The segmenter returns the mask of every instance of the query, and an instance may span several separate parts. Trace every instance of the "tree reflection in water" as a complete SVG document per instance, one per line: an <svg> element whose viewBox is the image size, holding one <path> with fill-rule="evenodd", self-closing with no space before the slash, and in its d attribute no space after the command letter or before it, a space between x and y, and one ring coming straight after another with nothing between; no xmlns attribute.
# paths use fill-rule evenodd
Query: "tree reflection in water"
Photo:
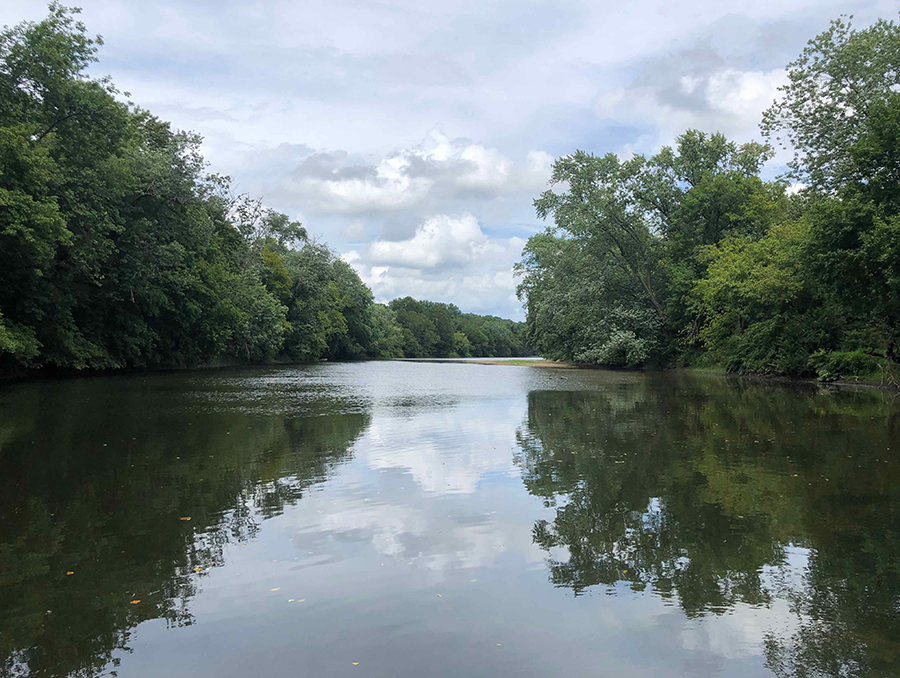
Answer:
<svg viewBox="0 0 900 678"><path fill-rule="evenodd" d="M768 668L782 676L895 675L900 668L900 463L888 448L900 445L897 409L890 396L877 392L840 392L672 376L666 389L656 380L637 380L599 391L532 391L528 397L528 415L517 435L520 448L517 458L527 490L557 509L555 519L535 522L532 539L547 551L551 582L579 594L591 587L625 585L675 600L689 618L724 613L738 604L769 606L776 597L788 601L797 622L794 632L769 632L765 648ZM789 579L786 548L805 548L809 562L799 582Z"/></svg>
<svg viewBox="0 0 900 678"><path fill-rule="evenodd" d="M17 479L0 496L0 676L93 676L118 663L113 653L127 649L133 628L143 621L161 618L174 627L193 624L189 603L203 585L204 573L223 564L225 545L246 542L258 532L260 520L280 514L348 457L351 445L369 425L370 415L336 400L321 403L317 411L257 413L241 401L225 404L198 400L190 391L178 391L190 377L167 375L157 388L116 390L116 380L82 380L24 390L25 398L6 398L0 424L0 477Z"/></svg>
<svg viewBox="0 0 900 678"><path fill-rule="evenodd" d="M720 615L742 606L791 608L792 622L770 630L765 647L767 666L779 675L893 675L900 660L900 480L898 406L886 393L834 392L673 375L604 375L578 371L566 377L536 372L527 378L557 390L530 391L526 420L519 428L516 460L528 491L556 509L532 526L534 541L547 551L551 582L579 594L595 586L667 597L691 618ZM319 371L255 371L204 378L188 374L40 383L4 388L0 402L0 611L0 676L93 676L108 672L133 642L138 623L162 619L170 626L192 625L196 594L205 586L214 606L231 596L206 578L209 571L224 564L231 547L254 538L266 519L280 514L351 459L355 443L369 428L378 406L350 368L326 381ZM441 390L411 398L417 382L413 376L394 392L377 383L393 417L406 417L449 396ZM394 439L380 454L422 442L416 435L442 433L444 426L468 423L471 409L446 406L452 415ZM411 494L387 498L371 519L378 522L414 497L442 517L461 504L444 504L451 495ZM367 583L384 558L361 545L358 574ZM389 625L408 621L406 607L385 605ZM526 513L507 533L528 532L535 517ZM497 401L512 397L518 421L521 390L507 389ZM795 577L798 552L806 569ZM498 422L483 419L486 432Z"/></svg>

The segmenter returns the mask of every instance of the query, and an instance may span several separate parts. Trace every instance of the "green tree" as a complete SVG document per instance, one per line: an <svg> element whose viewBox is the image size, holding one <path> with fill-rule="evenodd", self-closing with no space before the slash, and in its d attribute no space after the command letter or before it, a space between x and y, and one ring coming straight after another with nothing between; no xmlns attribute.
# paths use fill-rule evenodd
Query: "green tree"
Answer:
<svg viewBox="0 0 900 678"><path fill-rule="evenodd" d="M781 134L797 151L790 175L809 184L811 237L809 251L810 275L822 281L824 293L842 308L847 320L859 327L872 327L884 356L896 364L900 327L900 217L897 186L900 175L900 55L900 27L883 19L858 32L840 18L810 43L797 60L788 65L789 84L782 88L782 96L764 115L762 129L769 137Z"/></svg>
<svg viewBox="0 0 900 678"><path fill-rule="evenodd" d="M731 371L765 373L804 373L809 371L808 358L818 348L836 348L842 326L840 315L823 301L815 281L808 278L807 254L810 238L810 228L806 219L777 225L757 241L745 236L731 236L714 246L706 246L703 250L709 274L695 283L696 292L706 321L699 336L706 347L721 357Z"/></svg>
<svg viewBox="0 0 900 678"><path fill-rule="evenodd" d="M404 336L401 328L397 322L395 314L392 309L382 304L375 303L371 306L370 315L370 323L372 330L371 356L383 358L396 358L403 357Z"/></svg>
<svg viewBox="0 0 900 678"><path fill-rule="evenodd" d="M468 338L464 332L458 331L453 333L453 346L452 357L467 357L471 355L471 344Z"/></svg>
<svg viewBox="0 0 900 678"><path fill-rule="evenodd" d="M633 184L639 165L633 162L623 163L612 153L599 158L582 151L555 160L550 181L551 186L564 184L567 189L561 194L548 189L534 203L539 218L553 217L555 228L586 244L597 259L621 271L636 283L661 320L665 321L665 313L659 300L656 274L659 268L661 251L648 208L632 199Z"/></svg>
<svg viewBox="0 0 900 678"><path fill-rule="evenodd" d="M779 89L783 95L764 113L761 127L764 135L783 146L788 145L797 152L791 164L791 176L817 190L832 193L848 182L863 178L858 156L853 155L862 136L868 133L874 111L873 105L895 97L900 80L900 27L892 21L879 20L867 29L856 31L847 20L832 20L831 27L811 40L798 59L787 65L788 84Z"/></svg>

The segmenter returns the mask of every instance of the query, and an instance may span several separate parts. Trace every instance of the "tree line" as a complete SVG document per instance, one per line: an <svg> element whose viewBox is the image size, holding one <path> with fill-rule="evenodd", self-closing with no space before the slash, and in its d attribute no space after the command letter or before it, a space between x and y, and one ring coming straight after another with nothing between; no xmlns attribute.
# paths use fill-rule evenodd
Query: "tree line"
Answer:
<svg viewBox="0 0 900 678"><path fill-rule="evenodd" d="M534 202L538 216L552 221L546 230L530 238L516 271L521 277L518 293L527 308L527 338L539 353L552 358L616 367L691 365L724 367L730 372L816 375L827 380L854 375L897 383L900 333L900 27L884 19L861 31L841 18L814 39L787 68L788 81L761 121L765 143L738 144L721 134L690 130L652 157L598 156L580 151L555 161L550 188ZM779 145L796 151L785 176L770 181L760 177L763 166Z"/></svg>
<svg viewBox="0 0 900 678"><path fill-rule="evenodd" d="M211 173L200 152L201 137L181 131L127 100L108 78L91 78L87 73L103 40L89 36L75 9L52 3L44 21L21 23L0 33L0 371L40 368L93 369L190 365L238 361L303 360L414 356L517 355L524 351L521 325L496 318L461 313L455 306L403 299L386 306L374 303L372 292L349 265L290 218L245 195L235 195L229 178Z"/></svg>
<svg viewBox="0 0 900 678"><path fill-rule="evenodd" d="M409 297L391 301L384 311L391 314L390 321L387 326L392 328L382 352L393 356L418 357L480 357L521 356L530 354L525 340L525 324L493 316L484 316L461 312L455 305L429 301L418 301Z"/></svg>

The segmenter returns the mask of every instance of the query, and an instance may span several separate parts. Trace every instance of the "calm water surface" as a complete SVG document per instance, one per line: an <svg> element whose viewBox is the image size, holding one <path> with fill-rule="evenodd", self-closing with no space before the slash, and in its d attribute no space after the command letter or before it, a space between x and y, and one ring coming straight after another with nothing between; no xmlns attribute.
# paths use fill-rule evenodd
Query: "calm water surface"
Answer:
<svg viewBox="0 0 900 678"><path fill-rule="evenodd" d="M0 386L0 676L236 677L257 676L536 676L635 676L896 675L900 666L900 404L889 394L742 382L712 377L429 363L377 362L50 381Z"/></svg>

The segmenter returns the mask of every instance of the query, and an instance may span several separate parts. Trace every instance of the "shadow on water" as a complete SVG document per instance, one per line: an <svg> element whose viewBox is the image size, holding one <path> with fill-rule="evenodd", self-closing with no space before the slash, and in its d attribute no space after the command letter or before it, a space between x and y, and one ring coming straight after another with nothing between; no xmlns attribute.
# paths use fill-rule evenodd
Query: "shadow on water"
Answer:
<svg viewBox="0 0 900 678"><path fill-rule="evenodd" d="M890 443L900 443L900 420L894 396L878 392L840 392L673 376L654 381L635 381L593 391L534 391L528 394L528 416L516 435L521 449L516 458L527 490L555 508L555 518L534 522L533 541L547 551L550 582L580 594L596 586L615 594L623 584L635 591L649 590L678 604L688 617L727 614L737 603L768 607L777 599L787 600L797 623L787 632L771 629L765 642L766 666L778 676L895 675L900 668L900 462ZM797 582L790 579L791 552L806 557Z"/></svg>
<svg viewBox="0 0 900 678"><path fill-rule="evenodd" d="M162 618L171 626L192 625L191 600L203 587L204 573L223 564L225 546L253 539L263 520L279 514L348 459L353 443L368 427L371 418L357 402L332 398L303 407L286 400L291 388L261 404L251 389L241 398L239 380L225 387L188 376L168 375L142 378L114 378L28 384L6 391L0 405L0 477L6 478L0 498L0 676L92 676L118 664L114 652L127 649L132 629L145 620Z"/></svg>

